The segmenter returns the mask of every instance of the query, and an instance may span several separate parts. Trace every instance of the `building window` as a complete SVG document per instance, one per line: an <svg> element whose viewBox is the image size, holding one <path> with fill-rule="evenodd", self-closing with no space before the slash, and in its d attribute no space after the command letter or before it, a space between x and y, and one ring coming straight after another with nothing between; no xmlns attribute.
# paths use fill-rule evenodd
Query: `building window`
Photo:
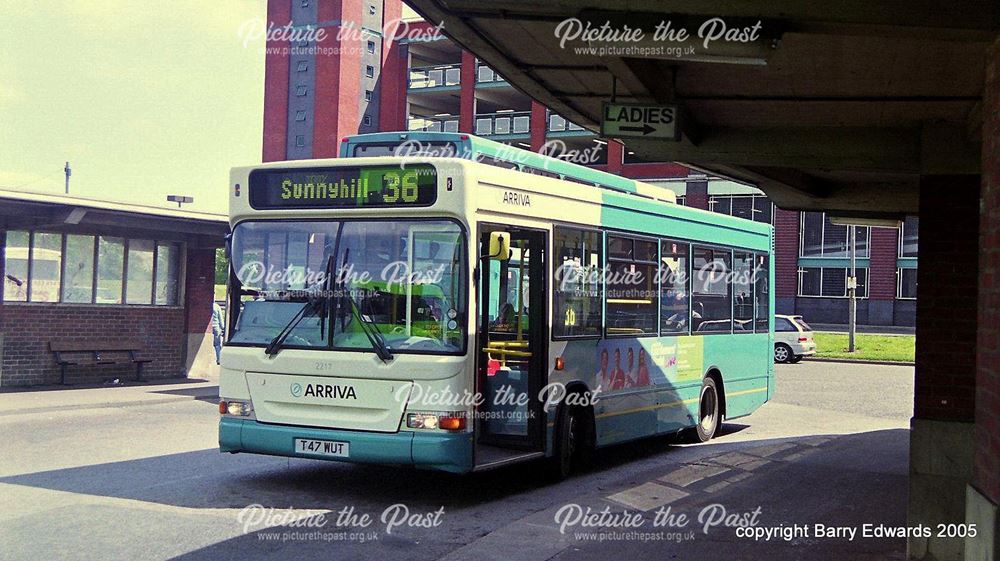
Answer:
<svg viewBox="0 0 1000 561"><path fill-rule="evenodd" d="M902 299L917 299L917 273L918 269L914 268L899 268L897 272L898 279L897 298Z"/></svg>
<svg viewBox="0 0 1000 561"><path fill-rule="evenodd" d="M377 12L376 6L374 4L370 4L369 7L369 14L374 16Z"/></svg>
<svg viewBox="0 0 1000 561"><path fill-rule="evenodd" d="M367 52L370 54L374 54L376 45L374 41L368 40L367 43Z"/></svg>
<svg viewBox="0 0 1000 561"><path fill-rule="evenodd" d="M801 267L798 272L799 276L798 296L813 296L839 298L848 297L847 286L847 277L850 269L840 267ZM868 270L864 268L857 268L857 275L858 286L857 297L862 298L867 297L867 282Z"/></svg>
<svg viewBox="0 0 1000 561"><path fill-rule="evenodd" d="M375 77L374 76L374 67L370 65L366 65L366 77L371 78Z"/></svg>
<svg viewBox="0 0 1000 561"><path fill-rule="evenodd" d="M98 241L98 284L95 303L118 304L122 303L122 296L124 269L124 251L125 239L101 236Z"/></svg>
<svg viewBox="0 0 1000 561"><path fill-rule="evenodd" d="M765 195L712 195L709 199L709 210L719 213L769 224L773 224L773 204Z"/></svg>
<svg viewBox="0 0 1000 561"><path fill-rule="evenodd" d="M364 95L365 97L365 101L369 101L369 103L372 99L372 95L373 95L371 90L366 90Z"/></svg>
<svg viewBox="0 0 1000 561"><path fill-rule="evenodd" d="M602 286L603 240L599 232L556 227L553 236L554 302L553 335L557 337L600 337L602 321Z"/></svg>
<svg viewBox="0 0 1000 561"><path fill-rule="evenodd" d="M297 71L300 72L304 72L308 71L308 62L306 61L299 61L297 64Z"/></svg>
<svg viewBox="0 0 1000 561"><path fill-rule="evenodd" d="M93 298L95 248L95 237L84 235L66 235L66 243L64 273L64 278L62 288L62 301L70 303L90 303Z"/></svg>
<svg viewBox="0 0 1000 561"><path fill-rule="evenodd" d="M731 268L732 256L729 250L695 246L693 250L692 289L692 327L695 332L711 333L716 332L730 333L732 329L732 299Z"/></svg>
<svg viewBox="0 0 1000 561"><path fill-rule="evenodd" d="M825 213L811 212L802 212L801 216L800 231L800 257L835 257L842 258L849 257L849 230L847 226L833 224ZM856 236L857 257L868 258L868 253L870 228L862 226L856 226Z"/></svg>
<svg viewBox="0 0 1000 561"><path fill-rule="evenodd" d="M28 293L28 278L30 251L30 234L25 231L7 231L6 236L4 295L4 301L27 301Z"/></svg>
<svg viewBox="0 0 1000 561"><path fill-rule="evenodd" d="M658 263L658 245L656 241L609 235L607 239L607 253L609 261L609 278L606 290L607 335L656 335L658 327L658 289L656 276Z"/></svg>
<svg viewBox="0 0 1000 561"><path fill-rule="evenodd" d="M690 277L689 268L689 256L690 248L687 243L670 240L660 240L660 301L661 334L686 334L689 330L689 310L690 300L689 281Z"/></svg>
<svg viewBox="0 0 1000 561"><path fill-rule="evenodd" d="M298 121L305 121L306 119L306 111L302 110L297 110L295 116L295 120Z"/></svg>
<svg viewBox="0 0 1000 561"><path fill-rule="evenodd" d="M4 300L10 302L55 302L85 304L122 304L138 304L177 305L180 282L180 245L175 243L86 235L20 231L8 231L6 235Z"/></svg>
<svg viewBox="0 0 1000 561"><path fill-rule="evenodd" d="M58 302L62 260L62 234L35 232L31 236L31 257L29 269L29 299L33 302Z"/></svg>
<svg viewBox="0 0 1000 561"><path fill-rule="evenodd" d="M899 257L905 258L912 257L918 257L918 245L919 221L917 217L909 216L904 221L900 230Z"/></svg>
<svg viewBox="0 0 1000 561"><path fill-rule="evenodd" d="M305 145L305 139L304 135L297 135L295 138L295 146L298 147L304 147Z"/></svg>
<svg viewBox="0 0 1000 561"><path fill-rule="evenodd" d="M371 126L372 122L372 119L370 115L364 115L363 120L363 125L367 126Z"/></svg>
<svg viewBox="0 0 1000 561"><path fill-rule="evenodd" d="M295 94L299 97L303 97L307 95L307 87L303 85L297 86Z"/></svg>
<svg viewBox="0 0 1000 561"><path fill-rule="evenodd" d="M686 196L684 195L680 195L676 197L676 204L677 204L681 206L685 206Z"/></svg>
<svg viewBox="0 0 1000 561"><path fill-rule="evenodd" d="M155 298L154 305L178 305L178 292L180 272L180 248L176 243L157 243L156 258L156 275Z"/></svg>
<svg viewBox="0 0 1000 561"><path fill-rule="evenodd" d="M127 254L126 295L126 304L151 304L153 292L153 260L155 243L149 240L129 240Z"/></svg>

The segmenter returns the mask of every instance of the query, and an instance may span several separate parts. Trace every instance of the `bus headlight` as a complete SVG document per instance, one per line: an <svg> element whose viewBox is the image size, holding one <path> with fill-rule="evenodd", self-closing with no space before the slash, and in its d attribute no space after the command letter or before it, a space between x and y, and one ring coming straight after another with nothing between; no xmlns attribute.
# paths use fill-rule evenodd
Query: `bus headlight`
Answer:
<svg viewBox="0 0 1000 561"><path fill-rule="evenodd" d="M411 413L407 414L407 420L406 424L408 428L417 429L434 430L439 429L453 431L464 430L466 427L466 418L464 414L459 412L452 412L450 413Z"/></svg>
<svg viewBox="0 0 1000 561"><path fill-rule="evenodd" d="M233 416L248 417L253 415L253 407L252 402L248 401L234 400L222 400L219 404L219 408L220 414Z"/></svg>

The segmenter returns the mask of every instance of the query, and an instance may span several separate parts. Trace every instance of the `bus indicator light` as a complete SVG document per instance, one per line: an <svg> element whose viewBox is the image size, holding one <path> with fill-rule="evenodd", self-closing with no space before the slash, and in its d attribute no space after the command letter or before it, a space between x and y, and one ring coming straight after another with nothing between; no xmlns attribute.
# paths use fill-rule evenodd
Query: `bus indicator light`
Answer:
<svg viewBox="0 0 1000 561"><path fill-rule="evenodd" d="M556 371L560 371L564 370L565 365L564 358L562 357L557 357L555 360L555 369Z"/></svg>
<svg viewBox="0 0 1000 561"><path fill-rule="evenodd" d="M443 417L438 420L439 427L444 430L463 430L466 426L465 418L460 416L455 416L453 417Z"/></svg>

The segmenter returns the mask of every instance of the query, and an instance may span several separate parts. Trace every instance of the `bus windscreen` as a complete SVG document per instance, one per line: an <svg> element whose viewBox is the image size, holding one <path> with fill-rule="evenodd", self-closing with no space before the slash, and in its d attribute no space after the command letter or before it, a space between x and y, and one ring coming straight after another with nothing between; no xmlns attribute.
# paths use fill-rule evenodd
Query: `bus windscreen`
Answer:
<svg viewBox="0 0 1000 561"><path fill-rule="evenodd" d="M403 167L398 165L388 166L275 169L264 169L252 171L249 180L249 200L253 209L364 208L377 207L430 206L435 202L437 193L436 171L433 166L417 164Z"/></svg>

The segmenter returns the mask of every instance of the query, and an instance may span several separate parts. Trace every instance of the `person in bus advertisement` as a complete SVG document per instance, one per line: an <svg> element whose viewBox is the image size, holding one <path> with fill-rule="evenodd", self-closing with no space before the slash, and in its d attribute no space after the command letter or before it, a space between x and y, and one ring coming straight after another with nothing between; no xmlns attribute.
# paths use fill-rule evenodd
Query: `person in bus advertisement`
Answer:
<svg viewBox="0 0 1000 561"><path fill-rule="evenodd" d="M634 339L602 340L597 347L597 352L601 366L598 382L607 392L631 388L639 388L666 384L671 376L676 375L678 350L676 344L656 341L638 341ZM614 359L610 374L607 373L607 358L610 354ZM622 366L622 354L625 354L625 367Z"/></svg>

